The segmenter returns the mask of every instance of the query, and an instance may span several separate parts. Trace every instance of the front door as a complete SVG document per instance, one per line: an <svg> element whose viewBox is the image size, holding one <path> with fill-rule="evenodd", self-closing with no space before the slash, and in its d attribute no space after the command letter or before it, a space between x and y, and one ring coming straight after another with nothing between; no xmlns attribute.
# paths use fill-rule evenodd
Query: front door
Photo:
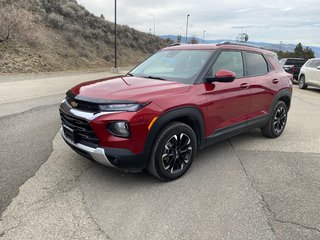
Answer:
<svg viewBox="0 0 320 240"><path fill-rule="evenodd" d="M213 136L218 130L223 131L236 130L232 127L245 127L247 115L248 114L251 96L250 87L250 79L244 76L244 68L242 52L234 50L226 50L221 52L208 74L209 77L215 76L216 72L222 69L229 70L236 74L236 78L233 82L225 83L219 82L205 83L208 106L207 107L208 113L207 132Z"/></svg>

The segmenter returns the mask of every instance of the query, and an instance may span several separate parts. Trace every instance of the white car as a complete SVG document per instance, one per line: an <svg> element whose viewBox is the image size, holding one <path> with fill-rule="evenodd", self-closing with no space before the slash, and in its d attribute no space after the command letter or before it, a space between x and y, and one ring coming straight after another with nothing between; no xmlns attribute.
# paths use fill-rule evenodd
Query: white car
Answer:
<svg viewBox="0 0 320 240"><path fill-rule="evenodd" d="M299 88L304 89L305 89L309 86L311 86L320 87L320 58L311 58L313 59L309 59L302 67L300 71L299 78Z"/></svg>

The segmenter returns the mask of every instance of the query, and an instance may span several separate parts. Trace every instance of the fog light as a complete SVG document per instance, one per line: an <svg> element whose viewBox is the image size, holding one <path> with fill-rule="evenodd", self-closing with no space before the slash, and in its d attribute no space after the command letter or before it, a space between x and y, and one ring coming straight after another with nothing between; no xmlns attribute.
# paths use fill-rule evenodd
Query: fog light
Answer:
<svg viewBox="0 0 320 240"><path fill-rule="evenodd" d="M119 137L129 138L130 136L130 131L128 122L124 121L115 121L117 122L112 122L108 123L107 128L108 131L113 135Z"/></svg>

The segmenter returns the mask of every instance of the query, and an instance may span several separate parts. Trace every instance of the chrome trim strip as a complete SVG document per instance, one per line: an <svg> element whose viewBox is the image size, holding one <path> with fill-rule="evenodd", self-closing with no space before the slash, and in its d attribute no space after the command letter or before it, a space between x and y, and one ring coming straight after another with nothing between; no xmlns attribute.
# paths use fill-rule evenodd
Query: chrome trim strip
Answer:
<svg viewBox="0 0 320 240"><path fill-rule="evenodd" d="M86 152L91 155L94 160L104 165L111 167L115 167L115 166L111 164L107 157L105 155L104 149L100 148L92 148L79 143L75 143L73 142L65 136L63 129L62 127L60 130L61 135L65 141L67 141L70 145L74 146L74 147Z"/></svg>
<svg viewBox="0 0 320 240"><path fill-rule="evenodd" d="M72 107L65 98L60 105L61 110L67 114L72 115L73 115L82 119L84 119L88 121L91 121L101 116L115 113L116 112L106 112L94 113L81 111L77 109L72 108ZM117 112L116 113L120 113L121 111Z"/></svg>

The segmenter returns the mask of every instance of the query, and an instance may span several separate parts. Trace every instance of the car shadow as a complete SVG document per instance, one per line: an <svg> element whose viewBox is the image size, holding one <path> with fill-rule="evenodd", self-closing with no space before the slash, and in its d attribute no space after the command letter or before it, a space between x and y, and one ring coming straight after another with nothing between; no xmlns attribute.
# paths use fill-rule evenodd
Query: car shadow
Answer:
<svg viewBox="0 0 320 240"><path fill-rule="evenodd" d="M100 183L98 184L105 184L107 185L113 182L112 185L116 182L118 187L139 186L153 185L170 184L174 183L175 181L169 182L164 182L154 177L145 170L140 172L131 172L115 169L102 165L98 163L94 162L92 168L88 170L89 171L83 175L87 176L81 177L87 181L95 181ZM197 151L195 159L191 167L185 175L176 181L185 181L189 178L195 179L198 172L206 171L206 167L210 165L215 164L219 165L223 161L224 157L228 157L228 155L234 151L230 143L235 138L242 138L246 140L254 141L255 139L262 138L260 130L256 129L237 136L233 138L221 141L214 144L208 146L201 150Z"/></svg>
<svg viewBox="0 0 320 240"><path fill-rule="evenodd" d="M320 88L312 87L308 87L306 90L312 91L310 92L320 93Z"/></svg>

